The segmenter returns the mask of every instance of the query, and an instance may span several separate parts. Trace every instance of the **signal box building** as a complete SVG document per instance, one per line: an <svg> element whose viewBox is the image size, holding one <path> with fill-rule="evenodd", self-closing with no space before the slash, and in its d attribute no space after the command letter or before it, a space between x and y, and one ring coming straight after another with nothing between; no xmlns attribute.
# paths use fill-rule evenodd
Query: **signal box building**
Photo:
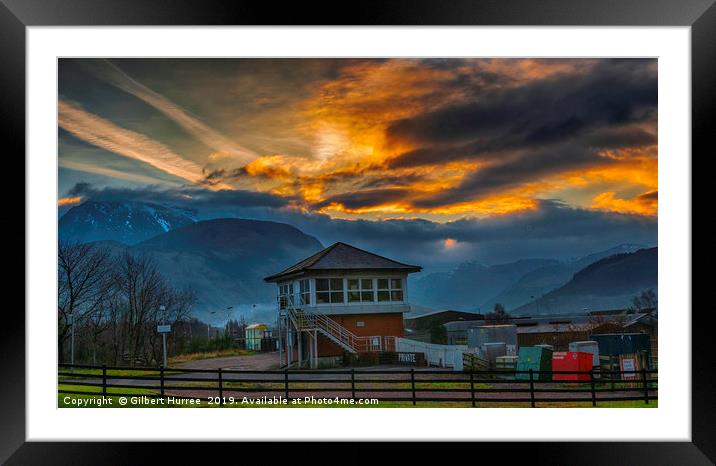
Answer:
<svg viewBox="0 0 716 466"><path fill-rule="evenodd" d="M278 287L279 352L282 366L297 367L335 366L341 363L344 353L395 351L395 337L403 337L403 313L410 311L407 282L408 274L423 270L420 266L405 264L343 243L339 242L276 274L265 278L267 282L276 283Z"/></svg>

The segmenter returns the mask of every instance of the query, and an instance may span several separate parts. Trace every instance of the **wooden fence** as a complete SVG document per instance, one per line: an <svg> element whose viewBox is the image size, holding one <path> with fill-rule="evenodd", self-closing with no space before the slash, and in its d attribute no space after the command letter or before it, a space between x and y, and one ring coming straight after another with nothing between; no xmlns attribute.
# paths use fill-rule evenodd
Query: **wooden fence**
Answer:
<svg viewBox="0 0 716 466"><path fill-rule="evenodd" d="M642 401L646 404L657 399L658 383L655 370L639 370L637 379L614 384L614 380L632 372L610 371L540 371L470 370L462 372L417 369L395 370L290 370L254 371L219 369L135 368L75 365L61 365L59 373L60 394L121 397L141 396L161 398L166 397L199 399L223 404L245 398L254 399L264 396L280 396L288 400L311 396L344 399L372 398L384 402L403 402L415 405L422 402L439 403L445 402L462 403L473 406L488 404L524 405L534 407L546 403L588 403L595 407L601 402L628 401ZM546 380L557 374L581 375L584 380L566 382Z"/></svg>

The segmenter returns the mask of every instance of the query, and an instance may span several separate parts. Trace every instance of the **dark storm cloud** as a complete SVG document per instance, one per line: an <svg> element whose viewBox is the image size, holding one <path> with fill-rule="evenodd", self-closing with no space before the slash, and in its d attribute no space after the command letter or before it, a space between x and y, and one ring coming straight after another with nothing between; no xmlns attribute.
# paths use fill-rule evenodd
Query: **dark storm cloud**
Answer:
<svg viewBox="0 0 716 466"><path fill-rule="evenodd" d="M655 201L658 200L658 191L653 191L649 192L639 195L637 198L641 200L651 200Z"/></svg>
<svg viewBox="0 0 716 466"><path fill-rule="evenodd" d="M536 147L566 141L592 131L655 118L657 99L657 76L649 66L654 61L634 60L606 60L596 65L584 76L576 76L560 74L556 77L529 82L523 85L476 96L476 100L449 106L395 122L388 129L388 136L393 139L402 139L423 145L421 149L406 153L391 162L393 166L411 166L460 159L468 159L483 156L483 152ZM620 143L649 142L642 133L642 138L632 141L627 138Z"/></svg>
<svg viewBox="0 0 716 466"><path fill-rule="evenodd" d="M504 154L504 145L487 140L479 140L471 143L457 146L438 146L424 147L407 152L387 162L388 168L407 168L428 165L432 165L437 162L444 163L467 159L484 161L498 158Z"/></svg>
<svg viewBox="0 0 716 466"><path fill-rule="evenodd" d="M119 188L112 188L96 189L88 183L78 183L67 192L69 196L80 196L83 200L124 202L129 201L168 203L190 207L208 209L234 207L256 207L279 208L289 204L291 198L275 196L271 194L251 191L235 190L226 190L212 191L199 188L175 188L169 189L152 186L137 189Z"/></svg>
<svg viewBox="0 0 716 466"><path fill-rule="evenodd" d="M162 203L195 211L200 219L235 217L274 221L288 223L317 238L326 246L340 240L385 255L415 262L426 267L438 267L472 259L496 263L527 257L574 257L609 248L622 243L656 244L657 219L653 217L572 208L558 201L539 201L538 209L481 219L464 219L443 223L423 219L363 220L347 220L332 218L326 215L285 208L287 203L282 198L254 197L256 193L202 190L198 189L106 189L96 190L86 184L78 184L68 194L83 196L83 201L96 200L124 202L135 201ZM451 255L444 249L443 241L448 238L456 240L463 247L457 256Z"/></svg>
<svg viewBox="0 0 716 466"><path fill-rule="evenodd" d="M631 147L648 146L657 144L658 139L656 135L648 132L641 128L625 126L627 127L617 127L601 128L583 137L584 146L602 149L613 149L625 147Z"/></svg>
<svg viewBox="0 0 716 466"><path fill-rule="evenodd" d="M421 219L403 219L376 221L332 219L324 215L283 212L279 221L285 221L317 237L326 245L340 240L383 254L419 264L429 268L472 259L493 263L501 263L528 257L571 258L610 248L622 243L635 243L649 246L656 244L657 219L653 217L572 208L557 201L541 201L537 210L510 214L482 219L465 219L444 223L439 223ZM443 241L448 238L456 240L461 247L453 256L445 250Z"/></svg>
<svg viewBox="0 0 716 466"><path fill-rule="evenodd" d="M459 185L430 197L415 201L414 206L425 208L436 207L483 198L491 194L539 180L556 173L616 163L602 154L602 150L651 146L657 144L657 137L640 125L644 123L655 128L657 97L657 79L652 60L606 60L598 63L583 76L564 75L530 82L521 86L489 93L474 101L445 107L439 110L396 122L387 130L390 138L407 140L422 146L388 161L389 168L403 168L464 160L482 162L478 170L467 175Z"/></svg>
<svg viewBox="0 0 716 466"><path fill-rule="evenodd" d="M538 80L515 88L494 92L475 101L446 107L436 111L395 122L388 130L388 136L422 142L448 142L474 139L481 136L501 137L513 142L517 140L524 144L535 143L546 143L572 136L586 128L602 125L617 124L646 118L651 114L645 110L655 108L657 101L657 77L646 67L644 62L605 61L591 69L587 75L578 77L560 75L553 79Z"/></svg>
<svg viewBox="0 0 716 466"><path fill-rule="evenodd" d="M534 151L524 151L498 162L479 169L466 177L457 187L444 190L431 197L415 201L414 205L421 207L433 207L481 198L498 190L521 186L527 182L545 177L556 171L573 170L600 164L614 163L611 159L602 156L595 150L585 147L580 144L567 144Z"/></svg>
<svg viewBox="0 0 716 466"><path fill-rule="evenodd" d="M411 190L404 188L386 188L382 189L364 190L339 194L328 198L321 202L313 206L317 210L335 203L343 205L346 209L357 209L363 207L368 207L378 205L382 205L404 199Z"/></svg>

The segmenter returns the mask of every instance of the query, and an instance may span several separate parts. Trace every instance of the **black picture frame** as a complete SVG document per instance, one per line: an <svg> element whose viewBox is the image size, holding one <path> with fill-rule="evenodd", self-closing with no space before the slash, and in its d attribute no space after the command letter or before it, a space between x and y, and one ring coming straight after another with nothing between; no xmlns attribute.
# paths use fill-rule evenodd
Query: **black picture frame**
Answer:
<svg viewBox="0 0 716 466"><path fill-rule="evenodd" d="M0 0L0 98L1 132L6 154L25 154L25 33L28 26L241 25L459 25L691 26L692 106L692 154L701 153L705 156L709 146L708 127L714 121L716 94L716 7L713 0L621 0L617 1L575 0L498 0L480 1L398 0L368 1L346 4L322 1L277 3L239 0ZM512 460L554 464L710 464L716 460L716 402L713 363L716 359L706 309L692 314L692 442L599 442L487 444L479 445L480 457L486 460L492 455L508 455ZM165 463L195 453L215 457L226 445L129 443L111 442L97 443L25 442L25 330L25 318L18 305L5 307L0 334L0 464L143 464L159 452ZM267 443L252 451L229 445L227 451L241 451L242 461L263 461L281 451ZM408 450L400 448L381 455L384 461L395 457L404 460ZM412 454L428 454L432 446L423 443L410 446ZM24 227L13 229L12 240L26 244ZM331 461L340 462L351 450L342 444L332 444L333 449L345 452ZM24 163L18 163L17 172L25 174ZM686 314L690 309L667 310ZM17 213L17 226L25 215ZM290 445L283 453L296 452ZM25 276L12 268L15 277ZM346 463L360 460L357 455Z"/></svg>

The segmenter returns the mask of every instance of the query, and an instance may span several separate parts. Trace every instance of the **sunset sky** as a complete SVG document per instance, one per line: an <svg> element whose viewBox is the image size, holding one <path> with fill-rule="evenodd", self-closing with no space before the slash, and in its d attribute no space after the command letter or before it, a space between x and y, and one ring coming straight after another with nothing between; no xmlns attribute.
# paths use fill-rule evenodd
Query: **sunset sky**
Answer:
<svg viewBox="0 0 716 466"><path fill-rule="evenodd" d="M518 254L569 256L624 242L656 243L657 187L657 63L656 59L449 59L60 59L59 64L59 203L62 210L92 198L127 198L187 205L207 217L227 214L285 221L318 236L324 242L353 239L383 251L407 239L435 251L492 260L507 260ZM507 244L503 235L524 240L518 248Z"/></svg>

